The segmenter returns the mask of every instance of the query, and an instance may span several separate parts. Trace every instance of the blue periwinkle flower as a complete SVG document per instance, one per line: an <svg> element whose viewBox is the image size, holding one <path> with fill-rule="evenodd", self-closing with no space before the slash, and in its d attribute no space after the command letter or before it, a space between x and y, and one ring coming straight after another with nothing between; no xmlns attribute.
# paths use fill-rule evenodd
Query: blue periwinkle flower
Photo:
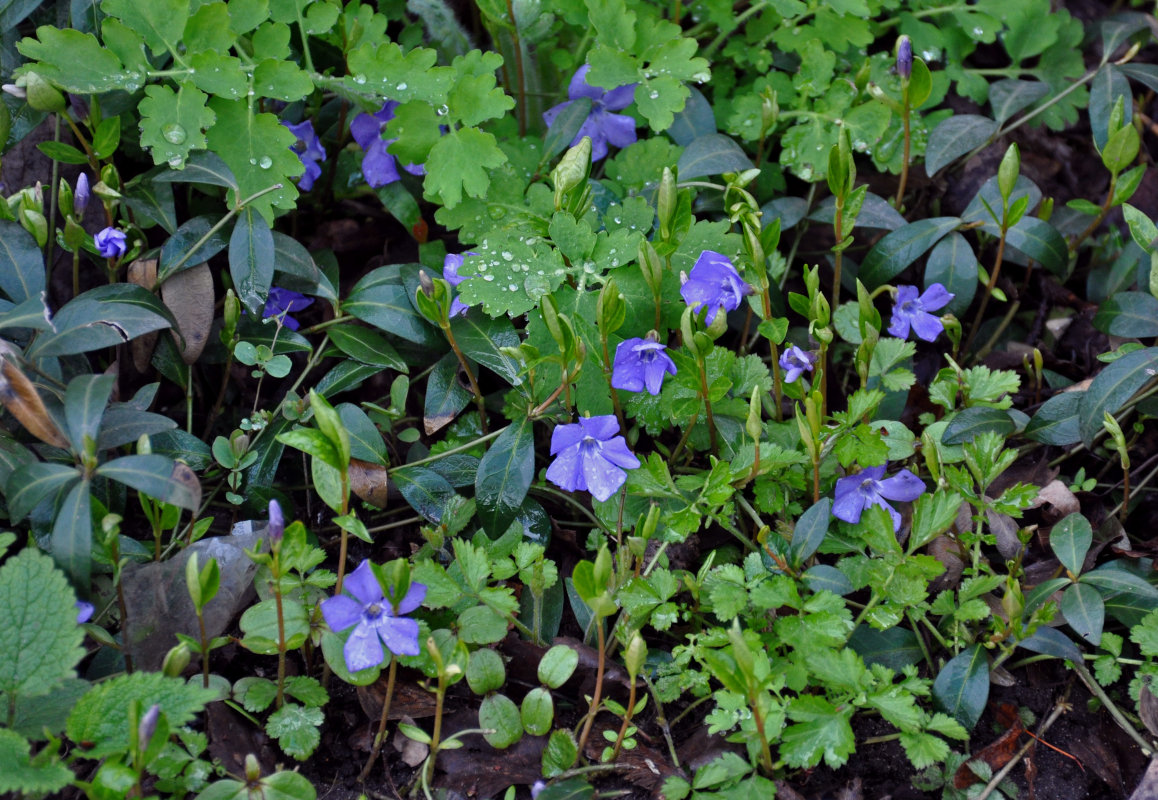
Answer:
<svg viewBox="0 0 1158 800"><path fill-rule="evenodd" d="M278 287L272 287L263 312L263 318L280 317L284 326L295 331L299 329L300 323L288 314L302 310L311 305L315 300L295 291Z"/></svg>
<svg viewBox="0 0 1158 800"><path fill-rule="evenodd" d="M447 254L444 258L443 277L452 287L456 287L467 278L460 275L459 271L466 256L473 256L478 254L471 252L460 254ZM469 306L456 295L453 300L449 312L449 316L465 315Z"/></svg>
<svg viewBox="0 0 1158 800"><path fill-rule="evenodd" d="M73 200L74 214L78 220L83 217L91 196L89 180L86 173L82 172L77 178L76 187Z"/></svg>
<svg viewBox="0 0 1158 800"><path fill-rule="evenodd" d="M908 80L911 76L913 61L913 52L910 36L903 35L898 38L896 60L896 69L899 76L904 80Z"/></svg>
<svg viewBox="0 0 1158 800"><path fill-rule="evenodd" d="M335 633L356 626L344 645L343 653L348 671L356 672L382 664L385 659L383 644L393 655L414 656L420 653L418 640L419 622L402 616L420 607L428 589L424 584L412 582L406 595L395 605L391 599L387 599L367 559L346 577L344 587L353 597L342 594L322 601L321 608L326 623Z"/></svg>
<svg viewBox="0 0 1158 800"><path fill-rule="evenodd" d="M783 380L787 383L793 383L801 377L804 371L811 372L814 368L815 357L810 353L794 345L789 345L781 355L779 361L780 367L786 371Z"/></svg>
<svg viewBox="0 0 1158 800"><path fill-rule="evenodd" d="M362 113L356 116L350 125L350 133L365 152L362 163L362 173L368 185L374 189L394 182L400 179L397 162L394 156L387 152L387 148L395 139L383 140L382 133L386 124L392 119L398 103L394 101L387 101L378 112L372 114ZM406 165L402 168L414 175L425 175L425 168L420 165Z"/></svg>
<svg viewBox="0 0 1158 800"><path fill-rule="evenodd" d="M138 747L142 750L146 749L156 730L160 715L161 709L160 704L153 704L140 718L138 726Z"/></svg>
<svg viewBox="0 0 1158 800"><path fill-rule="evenodd" d="M99 254L106 258L116 258L124 255L127 249L127 237L125 233L114 227L107 227L95 235L94 244Z"/></svg>
<svg viewBox="0 0 1158 800"><path fill-rule="evenodd" d="M94 612L94 604L84 601L78 601L74 604L77 610L76 623L81 624L87 622L92 616Z"/></svg>
<svg viewBox="0 0 1158 800"><path fill-rule="evenodd" d="M283 513L279 503L276 499L270 499L268 508L269 510L268 532L271 542L277 543L281 541L284 535L285 525Z"/></svg>
<svg viewBox="0 0 1158 800"><path fill-rule="evenodd" d="M647 390L650 395L659 395L666 374L676 375L677 370L676 365L666 351L666 346L653 339L636 337L625 340L618 345L614 357L611 384L613 388L636 392Z"/></svg>
<svg viewBox="0 0 1158 800"><path fill-rule="evenodd" d="M947 291L941 283L935 283L919 296L917 286L898 286L893 309L893 315L888 328L890 334L898 338L907 339L911 327L918 337L925 341L934 341L944 329L940 318L928 312L941 309L951 301L955 295Z"/></svg>
<svg viewBox="0 0 1158 800"><path fill-rule="evenodd" d="M585 81L590 68L586 63L576 71L569 85L568 94L569 100L555 106L543 113L543 120L549 128L561 111L580 98L589 98L592 102L591 111L571 142L571 146L577 145L585 135L590 137L592 145L591 161L598 161L607 155L609 143L621 148L636 142L637 138L634 119L629 116L609 112L622 110L631 104L636 84L631 84L608 90L592 86Z"/></svg>
<svg viewBox="0 0 1158 800"><path fill-rule="evenodd" d="M738 308L744 296L753 294L755 290L742 279L728 258L720 253L706 250L702 252L680 290L681 296L688 305L692 306L697 313L702 306L707 306L706 324L711 324L719 310L730 311Z"/></svg>
<svg viewBox="0 0 1158 800"><path fill-rule="evenodd" d="M615 415L603 415L579 419L578 423L558 425L552 433L550 452L556 458L547 469L546 477L562 489L569 491L589 491L597 500L606 501L626 482L626 470L640 467L639 459L629 451L624 437L619 435L619 426Z"/></svg>
<svg viewBox="0 0 1158 800"><path fill-rule="evenodd" d="M833 513L836 518L852 523L858 523L865 508L877 504L887 511L892 519L894 531L899 530L902 522L901 516L886 500L909 502L917 499L925 490L925 484L909 470L904 469L889 478L884 478L886 466L867 467L856 474L837 479L834 495Z"/></svg>
<svg viewBox="0 0 1158 800"><path fill-rule="evenodd" d="M320 163L326 161L326 153L316 133L311 120L306 120L295 125L282 120L283 125L287 127L298 139L290 149L298 155L299 159L305 168L305 172L297 181L298 188L303 191L310 191L322 171Z"/></svg>

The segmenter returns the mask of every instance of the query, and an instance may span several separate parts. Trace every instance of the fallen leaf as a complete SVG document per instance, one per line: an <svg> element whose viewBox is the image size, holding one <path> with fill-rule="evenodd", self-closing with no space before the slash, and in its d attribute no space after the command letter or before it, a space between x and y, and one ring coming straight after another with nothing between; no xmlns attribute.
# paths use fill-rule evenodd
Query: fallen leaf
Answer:
<svg viewBox="0 0 1158 800"><path fill-rule="evenodd" d="M31 434L45 443L63 449L69 449L69 442L54 422L47 409L32 383L16 365L6 358L0 357L0 403Z"/></svg>
<svg viewBox="0 0 1158 800"><path fill-rule="evenodd" d="M191 365L197 361L208 341L214 316L214 303L215 299L212 273L205 262L172 275L161 287L161 298L173 314L178 324L177 330L171 330L184 362Z"/></svg>

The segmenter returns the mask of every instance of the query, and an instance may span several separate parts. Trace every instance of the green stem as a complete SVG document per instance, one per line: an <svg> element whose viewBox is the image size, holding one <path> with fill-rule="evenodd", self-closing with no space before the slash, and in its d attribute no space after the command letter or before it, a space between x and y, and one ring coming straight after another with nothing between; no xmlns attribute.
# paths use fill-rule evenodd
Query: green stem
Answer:
<svg viewBox="0 0 1158 800"><path fill-rule="evenodd" d="M282 183L277 183L259 191L241 201L208 230L201 238L174 263L166 268L163 275L158 275L158 283L162 282L167 277L175 273L208 241L219 231L227 225L229 221L249 204L260 197L283 188Z"/></svg>
<svg viewBox="0 0 1158 800"><path fill-rule="evenodd" d="M706 365L701 358L698 362L700 376L701 392L704 403L706 423L708 428L711 454L718 455L719 450L718 443L718 439L711 402L709 396L709 390L706 378Z"/></svg>
<svg viewBox="0 0 1158 800"><path fill-rule="evenodd" d="M1110 183L1103 203L1095 219L1068 245L1068 251L1071 255L1076 252L1078 246L1096 231L1106 218L1111 209L1118 178L1118 174L1115 170L1111 175Z"/></svg>
<svg viewBox="0 0 1158 800"><path fill-rule="evenodd" d="M526 112L526 92L524 66L521 41L518 29L518 23L513 7L512 0L506 0L506 7L511 26L511 34L514 53L518 95L517 101L518 115L518 129L520 137L525 137L527 125Z"/></svg>
<svg viewBox="0 0 1158 800"><path fill-rule="evenodd" d="M1007 229L1005 221L1003 217L997 253L983 296L973 320L968 337L961 349L962 353L967 354L981 322L992 292L996 284L1003 260Z"/></svg>
<svg viewBox="0 0 1158 800"><path fill-rule="evenodd" d="M448 321L441 326L450 345L466 375L474 396L480 419L480 426L482 433L487 434L487 419L485 405L485 401L473 371L465 355L459 347L456 341Z"/></svg>
<svg viewBox="0 0 1158 800"><path fill-rule="evenodd" d="M598 659L596 681L591 704L580 736L578 740L578 751L581 758L595 718L600 706L606 656L606 644L603 621L602 619L596 619L598 643Z"/></svg>
<svg viewBox="0 0 1158 800"><path fill-rule="evenodd" d="M635 705L637 688L636 687L637 681L633 679L629 688L629 692L628 703L626 707L626 712L616 738L612 756L610 760L614 761L618 760L621 748L632 718Z"/></svg>
<svg viewBox="0 0 1158 800"><path fill-rule="evenodd" d="M393 467L387 472L392 473L400 469L408 468L433 462L451 455L475 448L495 438L505 431L509 425L501 428L463 444L430 456Z"/></svg>
<svg viewBox="0 0 1158 800"><path fill-rule="evenodd" d="M392 655L388 673L387 685L377 733L374 740L371 753L366 763L358 777L358 782L364 782L369 776L371 770L380 752L385 736L385 731L394 690L398 659Z"/></svg>

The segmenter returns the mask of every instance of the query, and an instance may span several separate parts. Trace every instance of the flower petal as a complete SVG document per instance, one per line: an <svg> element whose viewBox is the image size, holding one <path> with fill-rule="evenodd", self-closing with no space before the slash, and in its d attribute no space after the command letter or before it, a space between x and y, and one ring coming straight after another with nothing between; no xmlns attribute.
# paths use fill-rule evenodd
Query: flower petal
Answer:
<svg viewBox="0 0 1158 800"><path fill-rule="evenodd" d="M608 142L620 148L627 147L637 141L636 124L634 119L629 116L617 114L604 113L599 116L598 123Z"/></svg>
<svg viewBox="0 0 1158 800"><path fill-rule="evenodd" d="M598 501L607 501L626 482L626 473L611 462L597 453L592 453L584 458L583 471L589 491Z"/></svg>
<svg viewBox="0 0 1158 800"><path fill-rule="evenodd" d="M595 100L601 100L604 95L604 89L587 84L586 77L590 70L590 65L584 64L575 72L570 82L568 90L568 95L571 100L586 97Z"/></svg>
<svg viewBox="0 0 1158 800"><path fill-rule="evenodd" d="M586 490L586 483L580 467L579 446L574 446L559 454L549 466L546 472L546 478L566 491L581 491Z"/></svg>
<svg viewBox="0 0 1158 800"><path fill-rule="evenodd" d="M370 114L362 113L354 118L350 125L350 134L363 150L367 150L374 141L380 139L381 123Z"/></svg>
<svg viewBox="0 0 1158 800"><path fill-rule="evenodd" d="M576 446L582 441L586 434L581 424L569 424L557 425L552 432L550 454L555 455L566 449Z"/></svg>
<svg viewBox="0 0 1158 800"><path fill-rule="evenodd" d="M894 532L899 531L902 523L902 517L890 504L884 501L881 497L877 496L867 505L877 505L885 509L890 516Z"/></svg>
<svg viewBox="0 0 1158 800"><path fill-rule="evenodd" d="M616 436L603 444L602 448L599 452L600 457L612 464L625 469L634 469L640 467L640 461L628 448L626 441L623 436Z"/></svg>
<svg viewBox="0 0 1158 800"><path fill-rule="evenodd" d="M614 414L582 417L578 421L585 434L601 441L607 441L616 435L619 431L619 423Z"/></svg>
<svg viewBox="0 0 1158 800"><path fill-rule="evenodd" d="M879 482L879 493L882 497L895 501L910 502L915 500L926 491L926 487L922 480L905 468L893 476Z"/></svg>
<svg viewBox="0 0 1158 800"><path fill-rule="evenodd" d="M618 111L624 109L633 102L635 90L638 84L633 83L623 86L617 87L606 92L603 97L603 107L610 111Z"/></svg>
<svg viewBox="0 0 1158 800"><path fill-rule="evenodd" d="M344 588L358 600L364 607L382 601L384 597L381 586L372 571L368 560L364 559L355 570L345 578Z"/></svg>
<svg viewBox="0 0 1158 800"><path fill-rule="evenodd" d="M838 479L833 506L833 515L837 518L850 523L855 523L859 522L864 509L868 502L868 498L858 488L860 482L859 475ZM850 480L856 481L856 486L842 492L841 483Z"/></svg>
<svg viewBox="0 0 1158 800"><path fill-rule="evenodd" d="M910 323L908 318L895 310L893 314L888 327L888 332L893 336L902 339L907 339L910 331Z"/></svg>
<svg viewBox="0 0 1158 800"><path fill-rule="evenodd" d="M385 659L378 633L373 626L366 624L360 624L353 631L343 647L343 651L348 671L355 672L382 664Z"/></svg>
<svg viewBox="0 0 1158 800"><path fill-rule="evenodd" d="M944 330L944 326L939 317L928 313L924 311L919 311L912 318L912 327L917 336L924 341L931 342L935 340Z"/></svg>
<svg viewBox="0 0 1158 800"><path fill-rule="evenodd" d="M921 306L927 311L935 311L941 309L951 301L956 295L951 293L940 283L935 283L928 287L920 297Z"/></svg>
<svg viewBox="0 0 1158 800"><path fill-rule="evenodd" d="M555 119L564 109L570 105L573 101L566 101L556 105L544 112L543 111L542 117L545 125L549 127L552 125Z"/></svg>
<svg viewBox="0 0 1158 800"><path fill-rule="evenodd" d="M344 594L322 600L321 609L325 620L330 629L336 633L343 631L362 620L363 606Z"/></svg>
<svg viewBox="0 0 1158 800"><path fill-rule="evenodd" d="M391 653L402 656L414 656L419 655L420 651L418 640L419 626L416 620L400 617L392 617L386 619L377 629L378 635Z"/></svg>
<svg viewBox="0 0 1158 800"><path fill-rule="evenodd" d="M427 593L427 585L417 582L412 582L405 597L401 600L395 613L400 616L401 615L407 614L416 609L421 605Z"/></svg>

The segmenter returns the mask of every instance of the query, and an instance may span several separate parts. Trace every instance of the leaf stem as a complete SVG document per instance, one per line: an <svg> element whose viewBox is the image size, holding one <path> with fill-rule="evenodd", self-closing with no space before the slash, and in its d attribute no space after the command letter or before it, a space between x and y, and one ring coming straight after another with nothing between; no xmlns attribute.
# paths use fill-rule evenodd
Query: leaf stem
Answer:
<svg viewBox="0 0 1158 800"><path fill-rule="evenodd" d="M358 777L358 782L364 782L369 776L371 770L380 752L384 739L388 716L394 691L398 659L392 654L388 673L386 690L377 733L374 740L371 753L366 763Z"/></svg>

